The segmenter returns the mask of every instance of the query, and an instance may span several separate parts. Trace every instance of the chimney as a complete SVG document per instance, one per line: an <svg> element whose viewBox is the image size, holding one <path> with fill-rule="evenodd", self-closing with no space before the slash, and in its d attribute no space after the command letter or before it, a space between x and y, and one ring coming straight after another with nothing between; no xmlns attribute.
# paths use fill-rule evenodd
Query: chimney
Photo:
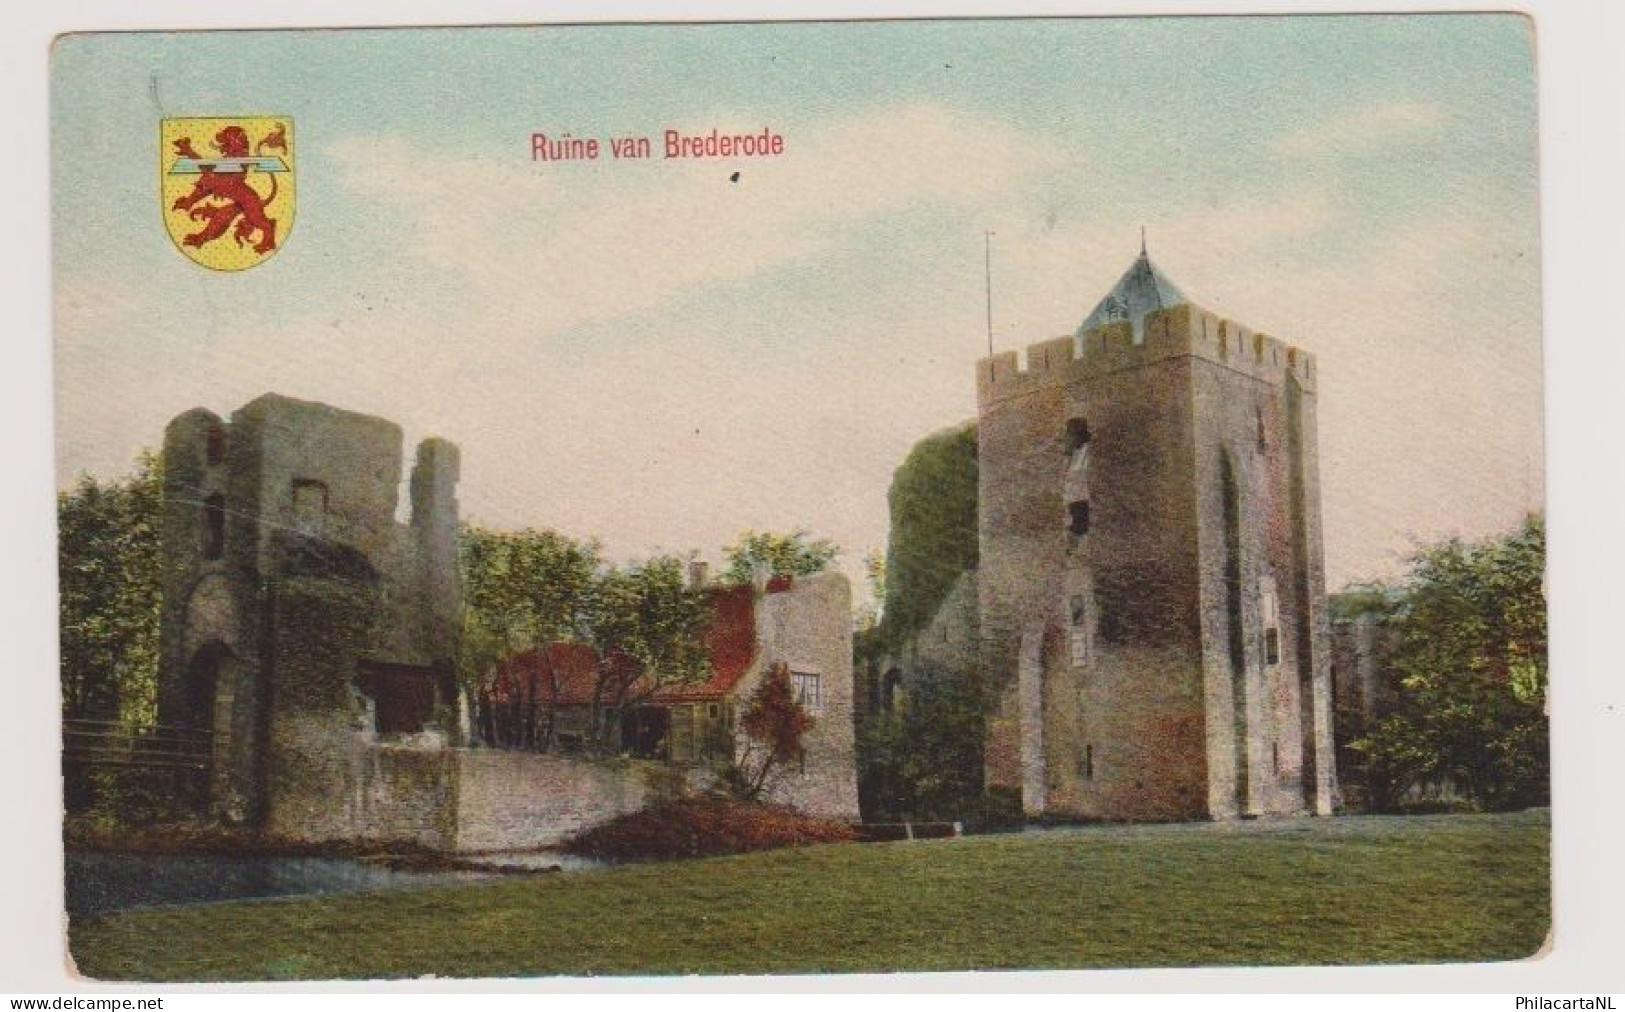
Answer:
<svg viewBox="0 0 1625 1012"><path fill-rule="evenodd" d="M691 589L698 590L708 586L708 565L704 560L690 560L689 567L689 584Z"/></svg>
<svg viewBox="0 0 1625 1012"><path fill-rule="evenodd" d="M752 584L758 593L764 591L773 574L772 566L763 559L754 559L751 563Z"/></svg>

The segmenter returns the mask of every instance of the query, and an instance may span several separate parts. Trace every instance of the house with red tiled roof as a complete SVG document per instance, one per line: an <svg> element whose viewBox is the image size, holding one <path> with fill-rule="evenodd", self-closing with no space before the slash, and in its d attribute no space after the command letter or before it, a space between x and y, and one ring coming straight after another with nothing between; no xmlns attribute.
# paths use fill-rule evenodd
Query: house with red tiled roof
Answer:
<svg viewBox="0 0 1625 1012"><path fill-rule="evenodd" d="M600 678L598 652L590 645L577 642L556 642L539 649L526 650L503 661L481 699L479 737L490 746L512 749L578 751L590 737L591 705Z"/></svg>
<svg viewBox="0 0 1625 1012"><path fill-rule="evenodd" d="M768 799L831 818L858 818L852 698L851 590L844 575L827 573L801 578L776 577L763 587L732 585L708 588L713 614L706 636L712 671L704 681L660 686L623 714L614 741L621 754L691 767L700 783L735 755L738 718L772 664L787 666L795 696L813 719L794 767L783 771L766 793ZM594 693L612 694L621 679L637 679L630 663L601 670L597 653L586 643L556 643L506 659L484 700L481 736L497 747L569 752L581 749L591 738Z"/></svg>

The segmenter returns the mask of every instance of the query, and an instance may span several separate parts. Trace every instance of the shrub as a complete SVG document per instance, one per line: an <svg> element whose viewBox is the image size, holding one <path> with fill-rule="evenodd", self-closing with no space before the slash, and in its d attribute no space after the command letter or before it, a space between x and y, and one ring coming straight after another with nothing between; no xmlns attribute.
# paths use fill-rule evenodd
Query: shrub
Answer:
<svg viewBox="0 0 1625 1012"><path fill-rule="evenodd" d="M858 839L853 827L843 822L809 817L785 807L713 797L666 801L591 829L570 840L563 849L571 853L606 860L623 861L702 857L822 843L849 842Z"/></svg>
<svg viewBox="0 0 1625 1012"><path fill-rule="evenodd" d="M1371 808L1388 811L1419 799L1412 796L1427 783L1448 783L1476 806L1486 810L1507 810L1549 803L1548 719L1546 715L1547 633L1544 591L1545 531L1543 518L1532 514L1516 532L1472 544L1455 538L1421 550L1401 587L1397 645L1392 662L1399 680L1395 704L1351 744Z"/></svg>

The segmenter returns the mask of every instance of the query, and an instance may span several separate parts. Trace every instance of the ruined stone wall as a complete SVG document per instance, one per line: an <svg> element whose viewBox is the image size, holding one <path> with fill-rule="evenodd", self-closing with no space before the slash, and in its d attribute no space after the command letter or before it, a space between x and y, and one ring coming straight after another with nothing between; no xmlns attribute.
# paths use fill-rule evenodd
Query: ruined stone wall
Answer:
<svg viewBox="0 0 1625 1012"><path fill-rule="evenodd" d="M382 846L406 845L448 852L515 850L555 846L578 833L680 792L680 778L662 764L623 760L601 760L494 750L451 748L435 743L380 742L370 734L353 730L337 733L322 722L303 718L281 729L284 742L301 741L314 746L305 749L300 783L315 786L284 795L266 832L277 840L310 843L338 842Z"/></svg>
<svg viewBox="0 0 1625 1012"><path fill-rule="evenodd" d="M362 660L431 668L449 686L457 648L459 609L456 563L457 448L440 440L424 441L414 470L412 523L395 521L401 473L401 429L386 420L268 393L236 411L228 423L200 408L177 417L167 428L163 534L164 598L161 626L160 719L165 723L210 727L219 734L213 810L219 815L295 834L302 819L311 833L325 833L321 802L342 795L346 781L335 770L350 760L336 740L349 732L359 712L353 687ZM196 700L212 693L216 704L208 716Z"/></svg>
<svg viewBox="0 0 1625 1012"><path fill-rule="evenodd" d="M395 519L401 475L401 430L390 421L268 394L236 412L229 423L200 408L174 419L166 433L161 697L164 720L221 731L214 792L216 814L260 826L272 839L410 845L446 850L532 847L550 844L675 791L670 773L642 764L448 748L458 723L395 740L379 740L356 683L362 664L417 667L450 682L461 621L457 569L457 447L440 439L425 440L418 448L410 482L411 521ZM838 755L851 782L850 594L844 582L812 581L782 597L796 606L773 612L772 632L788 660L824 674L827 721L809 736L814 773L795 796L834 812L842 807ZM207 657L214 704L202 713L187 675Z"/></svg>
<svg viewBox="0 0 1625 1012"><path fill-rule="evenodd" d="M256 544L258 526L256 510L258 448L213 413L196 408L175 418L165 430L161 542L162 576L158 718L162 725L211 728L216 732L211 813L241 821L264 806L258 762L265 699ZM214 705L199 705L211 693Z"/></svg>
<svg viewBox="0 0 1625 1012"><path fill-rule="evenodd" d="M853 696L851 587L844 574L826 573L795 579L788 590L763 594L757 601L756 615L759 661L735 689L736 708L744 709L768 667L782 660L792 671L819 675L822 704L813 711L814 723L803 739L805 763L784 771L768 793L768 800L789 805L812 815L851 820L859 819Z"/></svg>
<svg viewBox="0 0 1625 1012"><path fill-rule="evenodd" d="M1043 666L1046 813L1087 818L1138 819L1194 818L1205 814L1203 708L1199 672L1194 500L1190 482L1190 360L1173 358L1078 379L1067 386L1067 417L1087 421L1089 530L1070 541ZM1082 639L1083 661L1076 661L1074 639ZM1065 454L1054 466L1055 482L1065 466ZM1059 528L1068 522L1064 511L1051 520ZM1081 622L1074 622L1073 604L1081 604Z"/></svg>
<svg viewBox="0 0 1625 1012"><path fill-rule="evenodd" d="M919 679L927 677L968 678L975 674L980 658L978 571L968 570L961 573L929 622L905 646L899 659L904 671L904 692L914 691Z"/></svg>
<svg viewBox="0 0 1625 1012"><path fill-rule="evenodd" d="M1336 705L1339 710L1355 714L1367 723L1385 713L1392 704L1394 691L1391 663L1398 641L1397 631L1386 615L1366 611L1336 622L1332 626L1332 646Z"/></svg>
<svg viewBox="0 0 1625 1012"><path fill-rule="evenodd" d="M1376 611L1365 611L1338 619L1332 623L1332 673L1334 704L1335 754L1339 771L1338 804L1354 810L1367 810L1370 805L1369 789L1362 775L1364 763L1352 747L1354 742L1369 732L1376 722L1389 713L1397 698L1398 676L1393 662L1400 640L1399 631L1390 614Z"/></svg>
<svg viewBox="0 0 1625 1012"><path fill-rule="evenodd" d="M197 648L209 640L219 640L241 653L243 637L236 620L235 588L230 583L226 560L205 560L202 512L209 497L226 493L227 476L223 460L211 464L206 454L207 432L212 428L224 431L219 417L201 408L177 416L166 428L163 446L163 510L161 523L162 585L159 704L160 722L179 723L183 706L183 674ZM195 591L206 579L211 585L200 601L199 613L188 621Z"/></svg>
<svg viewBox="0 0 1625 1012"><path fill-rule="evenodd" d="M986 774L989 789L1025 795L1026 807L1042 809L1042 799L1033 797L1034 778L1023 774L1022 715L1018 661L1023 641L1043 636L1045 628L1057 624L1066 546L1060 478L1065 461L1065 390L1059 383L1017 385L1015 355L1011 353L983 362L978 372L982 396L978 428L978 584L983 682L992 708L987 731Z"/></svg>
<svg viewBox="0 0 1625 1012"><path fill-rule="evenodd" d="M460 452L457 446L443 439L429 438L418 446L410 483L411 509L410 524L401 530L410 543L416 599L409 614L395 616L394 623L415 631L414 652L432 664L450 664L457 655L462 623L460 574L458 554L459 508L456 492L460 474Z"/></svg>
<svg viewBox="0 0 1625 1012"><path fill-rule="evenodd" d="M396 743L380 743L372 734L352 729L337 731L325 722L299 716L286 720L278 735L283 746L302 747L294 786L283 791L264 830L271 839L290 842L406 845L435 850L452 850L455 841L456 787L454 751L441 747L418 747Z"/></svg>
<svg viewBox="0 0 1625 1012"><path fill-rule="evenodd" d="M1032 346L1022 371L1011 353L984 362L979 375L982 499L980 571L985 666L1000 704L989 726L988 777L991 787L1019 787L1027 813L1092 818L1175 818L1203 814L1204 800L1193 786L1205 777L1197 653L1194 506L1190 480L1189 361L1160 339L1133 347L1131 327L1121 323L1084 336L1085 361L1077 360L1072 337ZM1087 533L1071 534L1069 471L1076 469L1068 425L1087 425Z"/></svg>
<svg viewBox="0 0 1625 1012"><path fill-rule="evenodd" d="M357 832L357 784L363 775L355 745L356 734L366 732L352 684L357 666L372 639L380 595L376 584L318 577L284 578L276 582L268 604L270 700L267 710L262 765L267 801L264 826L275 837L299 840L351 839Z"/></svg>
<svg viewBox="0 0 1625 1012"><path fill-rule="evenodd" d="M1305 759L1311 764L1305 784L1305 800L1315 815L1332 815L1341 802L1336 745L1334 683L1331 650L1331 615L1326 588L1318 432L1318 399L1313 359L1291 349L1284 353L1292 366L1286 378L1290 458L1294 466L1292 511L1297 529L1295 550L1297 608L1301 615L1299 654L1309 667L1299 672ZM1307 359L1300 370L1298 356Z"/></svg>
<svg viewBox="0 0 1625 1012"><path fill-rule="evenodd" d="M400 426L387 420L275 395L264 395L233 414L233 434L246 422L250 441L258 447L257 475L260 494L249 502L257 504L259 554L262 572L270 572L276 535L297 532L348 546L383 569L395 548L395 511L402 471ZM312 481L320 486L295 486Z"/></svg>
<svg viewBox="0 0 1625 1012"><path fill-rule="evenodd" d="M1305 763L1299 678L1313 660L1299 655L1305 617L1294 594L1300 571L1295 552L1286 407L1282 387L1202 359L1195 381L1198 455L1197 484L1202 503L1204 622L1209 697L1210 803L1219 816L1303 812ZM1278 607L1278 662L1266 662L1264 601L1266 587L1273 587ZM1232 326L1226 336L1234 354L1251 356L1250 335ZM1225 531L1227 509L1234 517L1232 534ZM1241 664L1232 655L1238 645Z"/></svg>

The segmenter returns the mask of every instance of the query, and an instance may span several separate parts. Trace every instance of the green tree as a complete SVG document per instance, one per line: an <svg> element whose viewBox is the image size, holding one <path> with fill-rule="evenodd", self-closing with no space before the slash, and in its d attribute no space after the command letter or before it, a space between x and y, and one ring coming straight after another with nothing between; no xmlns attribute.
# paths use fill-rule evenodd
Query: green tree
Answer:
<svg viewBox="0 0 1625 1012"><path fill-rule="evenodd" d="M827 539L812 539L810 532L799 528L787 534L746 530L733 545L723 549L728 565L725 575L732 583L751 583L759 566L774 576L805 576L825 571L839 554L839 548Z"/></svg>
<svg viewBox="0 0 1625 1012"><path fill-rule="evenodd" d="M1515 533L1472 544L1456 538L1420 551L1400 588L1402 603L1396 618L1398 635L1393 661L1400 688L1393 708L1352 746L1366 758L1375 806L1392 806L1414 784L1447 778L1476 803L1491 810L1543 803L1549 798L1548 720L1546 715L1547 655L1546 605L1543 591L1545 530L1542 516L1532 514Z"/></svg>
<svg viewBox="0 0 1625 1012"><path fill-rule="evenodd" d="M923 670L912 686L912 691L894 712L877 714L860 725L858 743L867 811L882 819L982 821L988 805L984 797L983 756L985 709L973 680L943 672Z"/></svg>
<svg viewBox="0 0 1625 1012"><path fill-rule="evenodd" d="M869 596L868 600L859 604L856 610L855 622L856 630L860 635L870 633L878 627L884 613L886 590L886 558L883 552L872 549L864 555L865 578Z"/></svg>
<svg viewBox="0 0 1625 1012"><path fill-rule="evenodd" d="M597 541L577 541L552 531L501 532L467 524L462 532L461 551L464 611L460 674L465 690L478 707L502 712L482 713L481 726L498 719L507 721L514 741L545 750L552 735L551 695L528 683L508 686L500 705L486 696L502 660L556 642L582 642L594 647L598 656L591 715L593 744L603 750L613 743L623 715L666 685L703 680L712 672L705 637L712 616L707 594L687 586L688 559L667 555L620 567L607 564Z"/></svg>
<svg viewBox="0 0 1625 1012"><path fill-rule="evenodd" d="M161 596L160 531L162 492L162 464L160 456L144 450L132 474L107 482L83 474L72 489L58 494L58 526L61 706L64 717L149 722L155 720Z"/></svg>
<svg viewBox="0 0 1625 1012"><path fill-rule="evenodd" d="M502 532L465 523L460 533L459 554L463 592L463 624L459 660L459 680L482 729L498 715L485 712L492 704L485 695L502 660L529 649L537 649L555 641L581 639L589 618L588 605L603 564L599 545L594 541L580 542L546 529ZM530 695L537 687L527 683L510 693L504 704L511 729L526 744L545 748L551 737L551 712Z"/></svg>
<svg viewBox="0 0 1625 1012"><path fill-rule="evenodd" d="M539 647L555 641L578 638L588 618L587 606L603 562L597 541L577 541L549 530L497 531L465 523L460 536L460 559L465 619L462 673L466 681L477 684L488 678L498 660L528 648Z"/></svg>
<svg viewBox="0 0 1625 1012"><path fill-rule="evenodd" d="M596 580L586 601L584 639L595 647L600 659L593 700L592 725L597 745L604 748L613 740L624 715L666 686L705 680L713 672L706 637L713 616L708 594L688 585L688 559L665 554L637 564L603 570Z"/></svg>

